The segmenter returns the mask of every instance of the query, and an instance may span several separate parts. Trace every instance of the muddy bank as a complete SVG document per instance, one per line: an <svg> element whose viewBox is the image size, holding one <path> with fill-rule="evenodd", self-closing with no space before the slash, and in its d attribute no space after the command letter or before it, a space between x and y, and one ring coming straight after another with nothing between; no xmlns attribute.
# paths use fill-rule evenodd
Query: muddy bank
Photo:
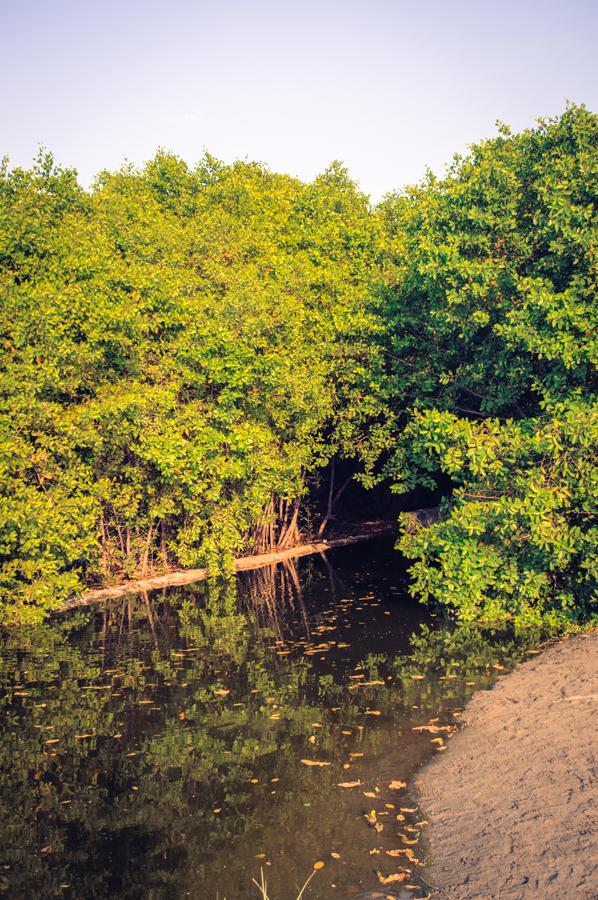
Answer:
<svg viewBox="0 0 598 900"><path fill-rule="evenodd" d="M467 727L450 741L448 750L423 769L416 781L422 808L431 824L428 833L433 867L429 879L436 889L433 896L453 900L521 898L595 898L598 894L597 790L598 748L596 724L598 708L598 631L552 646L500 680L492 690L476 694L462 715Z"/></svg>

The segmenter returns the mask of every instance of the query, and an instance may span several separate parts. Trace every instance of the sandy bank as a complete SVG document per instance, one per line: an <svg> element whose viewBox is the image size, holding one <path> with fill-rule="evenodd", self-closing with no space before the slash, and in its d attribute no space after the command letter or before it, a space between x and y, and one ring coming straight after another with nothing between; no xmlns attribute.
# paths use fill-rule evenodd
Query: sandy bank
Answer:
<svg viewBox="0 0 598 900"><path fill-rule="evenodd" d="M428 833L433 867L429 881L438 889L432 896L448 900L532 898L598 898L597 780L598 766L597 716L598 710L598 631L555 644L499 681L492 690L476 694L463 714L467 727L450 741L448 750L421 771L416 783L422 808L431 824Z"/></svg>

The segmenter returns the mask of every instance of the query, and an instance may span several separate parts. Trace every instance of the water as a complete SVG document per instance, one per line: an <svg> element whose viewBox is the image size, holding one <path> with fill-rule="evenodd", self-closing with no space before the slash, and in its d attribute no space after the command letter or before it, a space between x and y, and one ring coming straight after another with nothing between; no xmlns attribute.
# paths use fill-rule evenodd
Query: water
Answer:
<svg viewBox="0 0 598 900"><path fill-rule="evenodd" d="M425 823L408 785L416 768L444 747L455 716L475 689L487 686L532 645L535 635L519 640L447 627L406 597L401 559L385 540L248 575L232 583L127 598L100 610L81 611L33 630L4 635L1 657L0 744L0 891L13 898L182 898L242 900L261 897L252 880L267 879L269 900L292 900L312 872L304 898L426 897ZM404 879L383 883L392 874Z"/></svg>

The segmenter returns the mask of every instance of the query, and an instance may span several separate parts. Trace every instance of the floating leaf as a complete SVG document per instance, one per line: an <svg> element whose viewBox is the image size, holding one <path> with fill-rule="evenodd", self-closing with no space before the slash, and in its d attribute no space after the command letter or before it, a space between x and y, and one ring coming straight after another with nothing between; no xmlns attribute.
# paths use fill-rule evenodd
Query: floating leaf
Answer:
<svg viewBox="0 0 598 900"><path fill-rule="evenodd" d="M448 725L444 726L426 725L419 726L413 727L414 731L435 733L442 732L450 732L456 729L452 726Z"/></svg>
<svg viewBox="0 0 598 900"><path fill-rule="evenodd" d="M407 873L405 872L394 873L388 876L384 876L379 872L377 872L378 878L381 884L387 885L388 884L404 881L407 877Z"/></svg>
<svg viewBox="0 0 598 900"><path fill-rule="evenodd" d="M341 857L341 855L337 852L332 852L331 851L330 856L335 859L340 859Z"/></svg>
<svg viewBox="0 0 598 900"><path fill-rule="evenodd" d="M337 784L338 787L343 788L353 788L361 786L362 782L359 780L351 782L345 782Z"/></svg>
<svg viewBox="0 0 598 900"><path fill-rule="evenodd" d="M389 789L393 790L397 790L407 787L406 782L405 782L398 780L393 780L388 784Z"/></svg>
<svg viewBox="0 0 598 900"><path fill-rule="evenodd" d="M322 869L325 865L326 864L322 861L318 861L313 864L313 868L316 870Z"/></svg>
<svg viewBox="0 0 598 900"><path fill-rule="evenodd" d="M331 764L330 762L310 760L306 759L299 760L305 765L311 767L319 767L330 766Z"/></svg>

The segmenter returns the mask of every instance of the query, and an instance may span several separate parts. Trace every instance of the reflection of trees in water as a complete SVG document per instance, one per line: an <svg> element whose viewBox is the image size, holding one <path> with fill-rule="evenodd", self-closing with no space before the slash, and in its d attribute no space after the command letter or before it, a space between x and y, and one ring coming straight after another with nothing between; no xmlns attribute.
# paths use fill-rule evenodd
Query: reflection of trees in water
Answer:
<svg viewBox="0 0 598 900"><path fill-rule="evenodd" d="M299 618L304 630L304 635L309 641L310 635L310 623L304 600L302 585L298 573L296 560L290 559L278 565L270 565L245 574L241 580L244 605L254 613L256 622L260 629L271 629L278 639L282 639L284 622Z"/></svg>
<svg viewBox="0 0 598 900"><path fill-rule="evenodd" d="M363 725L365 705L381 711L380 721L368 722L367 751L372 754L388 746L390 730L383 724L403 715L408 732L411 716L459 704L464 698L464 677L489 676L493 659L524 652L514 635L497 655L496 635L471 628L425 630L412 637L410 651L396 661L392 652L366 657L361 663L366 679L384 680L391 673L397 682L359 692L348 691L348 674L321 675L309 656L276 656L271 647L289 621L309 629L308 597L339 583L334 571L302 566L301 581L294 566L280 566L210 585L208 589L121 598L93 615L87 611L27 631L6 635L1 657L3 694L0 698L0 768L0 837L10 897L70 895L60 884L72 883L71 896L146 896L154 889L160 897L180 896L187 884L204 884L223 853L252 860L266 828L272 842L283 838L290 819L299 836L310 832L303 802L308 796L323 823L335 826L339 808L314 798L314 774L297 761L313 751L308 739L313 721L319 722L317 757L335 761L347 758L344 731ZM322 799L334 792L332 767L317 773ZM270 778L275 774L285 785L284 799L272 802ZM459 678L439 682L439 676L457 673Z"/></svg>
<svg viewBox="0 0 598 900"><path fill-rule="evenodd" d="M193 606L203 611L195 621L194 640L202 640L213 635L217 620L221 631L226 631L225 619L233 620L246 614L247 626L253 629L255 640L259 642L272 635L282 640L286 625L300 626L303 638L311 639L310 614L304 596L313 591L315 585L320 586L330 600L335 604L339 590L347 596L350 592L325 554L321 553L319 558L323 564L319 566L312 560L302 560L300 574L296 558L238 574L234 577L195 585L133 594L107 601L102 607L90 612L91 619L101 622L101 646L104 652L108 645L129 645L141 626L148 625L157 654L168 649L175 629L183 622L188 628L193 616ZM239 630L237 620L230 636Z"/></svg>

